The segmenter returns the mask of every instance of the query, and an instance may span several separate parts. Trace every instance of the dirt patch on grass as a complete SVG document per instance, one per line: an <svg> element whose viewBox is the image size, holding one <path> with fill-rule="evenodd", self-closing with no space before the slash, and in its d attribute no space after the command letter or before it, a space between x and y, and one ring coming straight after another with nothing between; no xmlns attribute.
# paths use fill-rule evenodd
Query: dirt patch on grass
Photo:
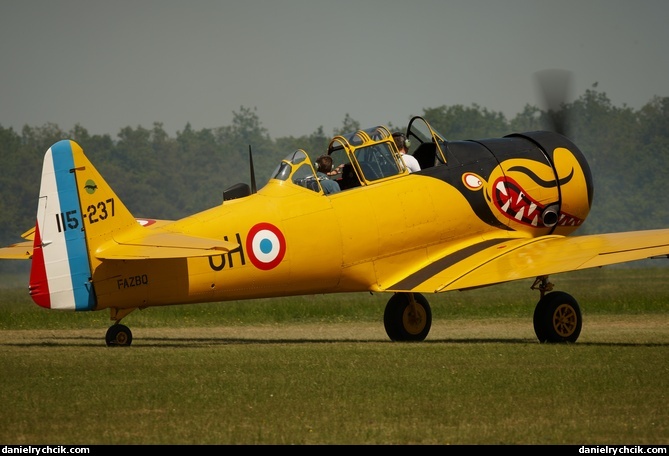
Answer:
<svg viewBox="0 0 669 456"><path fill-rule="evenodd" d="M295 342L389 342L382 323L307 323L217 327L132 328L134 345L237 343ZM584 316L584 324L578 343L622 343L643 344L669 343L669 315L643 315L621 316ZM435 320L426 343L451 342L518 342L537 343L531 320L509 319L469 320ZM79 345L104 346L106 328L92 329L0 330L0 345Z"/></svg>

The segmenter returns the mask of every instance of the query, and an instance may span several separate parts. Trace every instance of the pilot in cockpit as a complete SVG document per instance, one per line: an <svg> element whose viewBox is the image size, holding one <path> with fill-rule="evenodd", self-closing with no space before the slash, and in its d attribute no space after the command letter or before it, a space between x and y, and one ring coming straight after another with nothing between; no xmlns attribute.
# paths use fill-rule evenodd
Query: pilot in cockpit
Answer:
<svg viewBox="0 0 669 456"><path fill-rule="evenodd" d="M421 167L417 159L411 155L408 154L408 147L410 147L409 140L404 133L398 132L393 132L392 135L396 145L406 166L410 172L416 172L421 170Z"/></svg>
<svg viewBox="0 0 669 456"><path fill-rule="evenodd" d="M317 176L319 180L325 194L335 193L340 191L341 189L338 183L334 181L329 179L328 174L332 172L332 158L328 155L322 155L316 160L317 172Z"/></svg>

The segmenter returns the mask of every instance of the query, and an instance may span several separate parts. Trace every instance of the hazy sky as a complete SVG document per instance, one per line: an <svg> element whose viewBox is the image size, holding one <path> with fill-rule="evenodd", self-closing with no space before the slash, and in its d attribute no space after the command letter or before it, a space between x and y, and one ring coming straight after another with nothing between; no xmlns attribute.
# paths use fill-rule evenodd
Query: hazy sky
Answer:
<svg viewBox="0 0 669 456"><path fill-rule="evenodd" d="M474 103L512 118L527 104L539 105L532 75L541 69L558 68L573 71L576 98L596 82L616 106L641 107L655 95L669 97L669 1L665 0L255 0L232 1L118 0L0 0L0 125L20 130L24 125L41 126L51 121L67 131L78 122L92 134L116 134L125 126L150 128L159 121L171 136L189 124L196 130L232 124L233 113L243 107L254 109L272 137L309 135L322 125L327 135L340 126L347 113L365 127L391 122L401 126L425 108Z"/></svg>

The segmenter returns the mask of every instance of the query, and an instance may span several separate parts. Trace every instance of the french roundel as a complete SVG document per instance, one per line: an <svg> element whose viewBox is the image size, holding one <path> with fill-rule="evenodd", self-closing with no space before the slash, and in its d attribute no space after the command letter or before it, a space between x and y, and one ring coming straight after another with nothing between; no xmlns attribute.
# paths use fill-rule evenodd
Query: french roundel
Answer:
<svg viewBox="0 0 669 456"><path fill-rule="evenodd" d="M246 248L250 259L254 266L262 270L269 270L274 268L281 262L284 257L286 249L286 244L284 236L278 228L271 224L267 223L259 223L251 228L247 236L246 243Z"/></svg>

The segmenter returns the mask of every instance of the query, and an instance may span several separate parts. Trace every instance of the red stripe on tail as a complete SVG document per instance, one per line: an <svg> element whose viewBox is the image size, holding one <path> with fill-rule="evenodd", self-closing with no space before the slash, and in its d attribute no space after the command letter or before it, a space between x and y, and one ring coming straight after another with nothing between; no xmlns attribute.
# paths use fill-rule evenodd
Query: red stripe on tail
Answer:
<svg viewBox="0 0 669 456"><path fill-rule="evenodd" d="M43 252L41 235L38 222L35 226L35 232L33 246L33 253L29 285L29 293L36 304L45 308L51 308L51 303L48 283Z"/></svg>

